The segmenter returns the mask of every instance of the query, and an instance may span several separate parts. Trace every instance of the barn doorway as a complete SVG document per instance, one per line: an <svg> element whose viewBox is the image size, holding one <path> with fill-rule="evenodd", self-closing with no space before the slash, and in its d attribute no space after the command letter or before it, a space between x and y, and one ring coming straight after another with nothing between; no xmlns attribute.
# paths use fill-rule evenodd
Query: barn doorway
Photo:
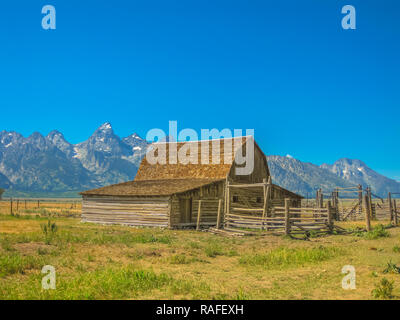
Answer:
<svg viewBox="0 0 400 320"><path fill-rule="evenodd" d="M183 223L191 223L192 217L192 198L188 198L186 199L180 199L180 222Z"/></svg>

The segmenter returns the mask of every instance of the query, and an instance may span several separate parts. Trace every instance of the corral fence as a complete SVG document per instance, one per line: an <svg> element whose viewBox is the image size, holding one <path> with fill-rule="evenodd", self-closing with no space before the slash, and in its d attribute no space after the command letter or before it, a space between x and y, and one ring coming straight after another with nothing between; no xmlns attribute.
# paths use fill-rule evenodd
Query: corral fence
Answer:
<svg viewBox="0 0 400 320"><path fill-rule="evenodd" d="M331 232L334 227L333 220L334 211L329 201L325 207L304 207L293 205L297 202L290 198L281 199L284 205L275 205L276 199L271 199L271 178L268 182L264 179L263 183L245 184L226 184L224 213L223 220L219 209L217 223L216 228L210 228L210 232L233 235L270 234L281 234L290 235L309 232L320 233L326 233ZM241 206L236 203L231 203L230 188L257 188L263 188L263 196L262 207Z"/></svg>
<svg viewBox="0 0 400 320"><path fill-rule="evenodd" d="M363 189L361 185L344 188L335 188L331 194L326 195L323 194L321 189L317 190L316 195L316 206L322 206L324 202L324 197L329 198L332 205L334 220L341 221L365 221L366 223L367 229L370 229L370 221L388 221L396 227L400 219L400 210L398 201L392 197L400 194L388 192L387 198L383 198L373 193L369 187Z"/></svg>
<svg viewBox="0 0 400 320"><path fill-rule="evenodd" d="M396 226L400 220L400 204L392 197L399 194L389 192L386 199L377 196L368 188L363 189L361 185L344 188L335 188L331 194L324 194L321 189L317 190L315 201L303 201L301 205L294 205L293 199L284 199L284 206L275 204L276 200L271 200L271 179L267 183L264 179L263 183L245 184L226 184L223 215L219 209L217 226L210 231L217 233L227 233L233 235L239 235L269 233L290 235L292 234L312 232L319 233L330 233L333 229L344 230L335 225L335 221L364 221L368 232L371 228L371 221L390 221L392 225ZM230 188L252 188L262 186L264 198L262 207L242 206L231 202Z"/></svg>
<svg viewBox="0 0 400 320"><path fill-rule="evenodd" d="M9 214L13 215L18 214L25 214L34 213L41 210L56 210L58 209L78 211L81 207L81 200L74 198L2 198L0 201L0 214Z"/></svg>
<svg viewBox="0 0 400 320"><path fill-rule="evenodd" d="M299 208L290 206L291 200L285 198L285 207L273 207L273 216L261 216L261 209L254 209L238 208L232 207L230 212L226 214L223 228L228 231L247 234L255 233L250 230L269 231L272 233L283 234L293 234L309 232L331 232L333 227L332 210L330 206L326 208Z"/></svg>
<svg viewBox="0 0 400 320"><path fill-rule="evenodd" d="M331 202L334 212L334 218L338 221L351 221L364 220L366 211L368 208L371 214L371 219L378 220L383 220L398 221L398 205L400 205L392 196L399 195L399 193L388 193L387 198L383 198L373 193L369 187L363 189L361 185L344 188L335 188L331 194L324 194L321 189L316 191L316 195L315 206L323 206L324 200L328 198Z"/></svg>

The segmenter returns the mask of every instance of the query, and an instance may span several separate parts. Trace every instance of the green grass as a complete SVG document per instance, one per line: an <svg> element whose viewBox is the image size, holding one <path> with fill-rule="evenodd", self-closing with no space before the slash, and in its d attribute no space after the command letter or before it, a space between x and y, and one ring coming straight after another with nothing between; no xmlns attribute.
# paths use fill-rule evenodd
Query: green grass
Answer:
<svg viewBox="0 0 400 320"><path fill-rule="evenodd" d="M134 235L129 232L118 232L110 230L94 231L89 231L85 233L81 232L77 232L74 230L61 230L60 234L54 239L62 242L71 243L87 243L99 245L113 244L120 243L129 246L139 243L158 243L169 244L172 242L172 238L170 236L156 235L148 232Z"/></svg>
<svg viewBox="0 0 400 320"><path fill-rule="evenodd" d="M14 251L13 246L12 248L12 244L9 238L5 237L2 237L0 240L0 245L3 250L8 251Z"/></svg>
<svg viewBox="0 0 400 320"><path fill-rule="evenodd" d="M56 290L43 290L41 287L41 274L31 276L24 286L18 287L11 284L0 289L0 299L19 299L23 297L25 299L104 299L135 298L141 293L152 290L156 288L161 288L172 281L170 277L164 274L158 275L151 271L145 270L137 270L132 267L126 267L121 269L109 268L88 273L83 270L73 277L57 277Z"/></svg>
<svg viewBox="0 0 400 320"><path fill-rule="evenodd" d="M189 258L185 255L181 254L177 254L170 257L169 260L171 264L188 264L192 262L193 260Z"/></svg>
<svg viewBox="0 0 400 320"><path fill-rule="evenodd" d="M46 246L40 224L49 222L47 218L0 216L0 299L236 299L369 299L377 281L381 279L387 261L399 262L399 254L393 248L399 245L400 228L382 228L391 235L370 241L352 235L328 235L303 241L274 236L231 238L193 230L171 230L152 228L133 228L122 226L105 226L82 222L78 219L57 216L50 219L59 227L50 244ZM355 265L357 272L357 290L342 290L341 285L343 264ZM44 265L53 265L56 270L56 290L43 290L40 285L44 275L40 272ZM389 296L400 297L399 274L391 269L385 276L390 281L395 281L391 294L389 285L381 286L384 294L376 293L379 299ZM344 223L340 225L347 228L365 227L362 223Z"/></svg>
<svg viewBox="0 0 400 320"><path fill-rule="evenodd" d="M386 229L382 224L379 224L370 231L358 233L355 235L363 237L364 239L371 240L375 240L381 238L389 237L389 233Z"/></svg>
<svg viewBox="0 0 400 320"><path fill-rule="evenodd" d="M238 260L241 265L254 266L261 266L267 269L275 269L291 267L296 267L311 263L321 262L336 257L342 253L339 249L332 247L325 247L322 246L314 248L299 248L293 249L282 247L271 250L264 254L257 253L243 256Z"/></svg>
<svg viewBox="0 0 400 320"><path fill-rule="evenodd" d="M76 275L72 277L57 277L56 290L42 290L40 280L43 275L39 274L33 275L21 287L14 283L9 283L0 288L0 299L78 299L82 300L93 299L134 299L139 297L144 294L151 295L152 290L162 290L171 295L183 295L192 296L196 298L206 297L211 288L203 283L194 283L190 281L177 280L164 273L158 274L151 270L137 269L135 266L131 265L126 267L99 269L93 272L88 272L84 269L78 270Z"/></svg>
<svg viewBox="0 0 400 320"><path fill-rule="evenodd" d="M40 259L32 256L28 256L26 257L21 255L17 253L9 253L0 255L0 277L4 277L13 274L19 273L23 274L26 270L35 269L41 268L42 264Z"/></svg>
<svg viewBox="0 0 400 320"><path fill-rule="evenodd" d="M219 244L215 242L212 242L208 244L205 249L205 253L207 257L211 257L213 258L219 255L224 255L224 252L222 248Z"/></svg>

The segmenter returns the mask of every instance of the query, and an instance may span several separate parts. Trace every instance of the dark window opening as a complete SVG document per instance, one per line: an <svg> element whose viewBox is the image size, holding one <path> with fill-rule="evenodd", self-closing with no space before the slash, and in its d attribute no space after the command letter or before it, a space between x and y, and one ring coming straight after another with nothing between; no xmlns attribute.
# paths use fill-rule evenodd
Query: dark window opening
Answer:
<svg viewBox="0 0 400 320"><path fill-rule="evenodd" d="M261 197L257 197L257 201L256 199L257 203L261 203L262 201Z"/></svg>
<svg viewBox="0 0 400 320"><path fill-rule="evenodd" d="M235 196L233 196L233 200L234 204L236 202L238 202L238 196L233 195Z"/></svg>

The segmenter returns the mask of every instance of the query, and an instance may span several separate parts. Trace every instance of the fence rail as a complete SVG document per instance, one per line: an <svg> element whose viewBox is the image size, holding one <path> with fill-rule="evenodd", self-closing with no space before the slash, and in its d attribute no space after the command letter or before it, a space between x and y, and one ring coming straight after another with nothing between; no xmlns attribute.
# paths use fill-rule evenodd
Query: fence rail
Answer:
<svg viewBox="0 0 400 320"><path fill-rule="evenodd" d="M80 212L81 204L81 199L67 199L33 198L10 198L6 199L4 198L0 200L0 214L21 214L42 213L47 211L52 212L63 210L69 210L75 214Z"/></svg>
<svg viewBox="0 0 400 320"><path fill-rule="evenodd" d="M303 233L308 231L321 232L328 232L332 230L333 225L333 221L332 217L333 211L330 205L325 208L318 208L306 207L300 208L294 207L290 207L290 201L285 199L285 207L276 207L271 210L270 216L259 216L263 209L255 208L245 208L232 207L230 212L225 215L224 222L224 229L237 232L248 233L261 230L266 231L270 231L274 233L289 234ZM235 213L237 212L247 212L245 213Z"/></svg>

